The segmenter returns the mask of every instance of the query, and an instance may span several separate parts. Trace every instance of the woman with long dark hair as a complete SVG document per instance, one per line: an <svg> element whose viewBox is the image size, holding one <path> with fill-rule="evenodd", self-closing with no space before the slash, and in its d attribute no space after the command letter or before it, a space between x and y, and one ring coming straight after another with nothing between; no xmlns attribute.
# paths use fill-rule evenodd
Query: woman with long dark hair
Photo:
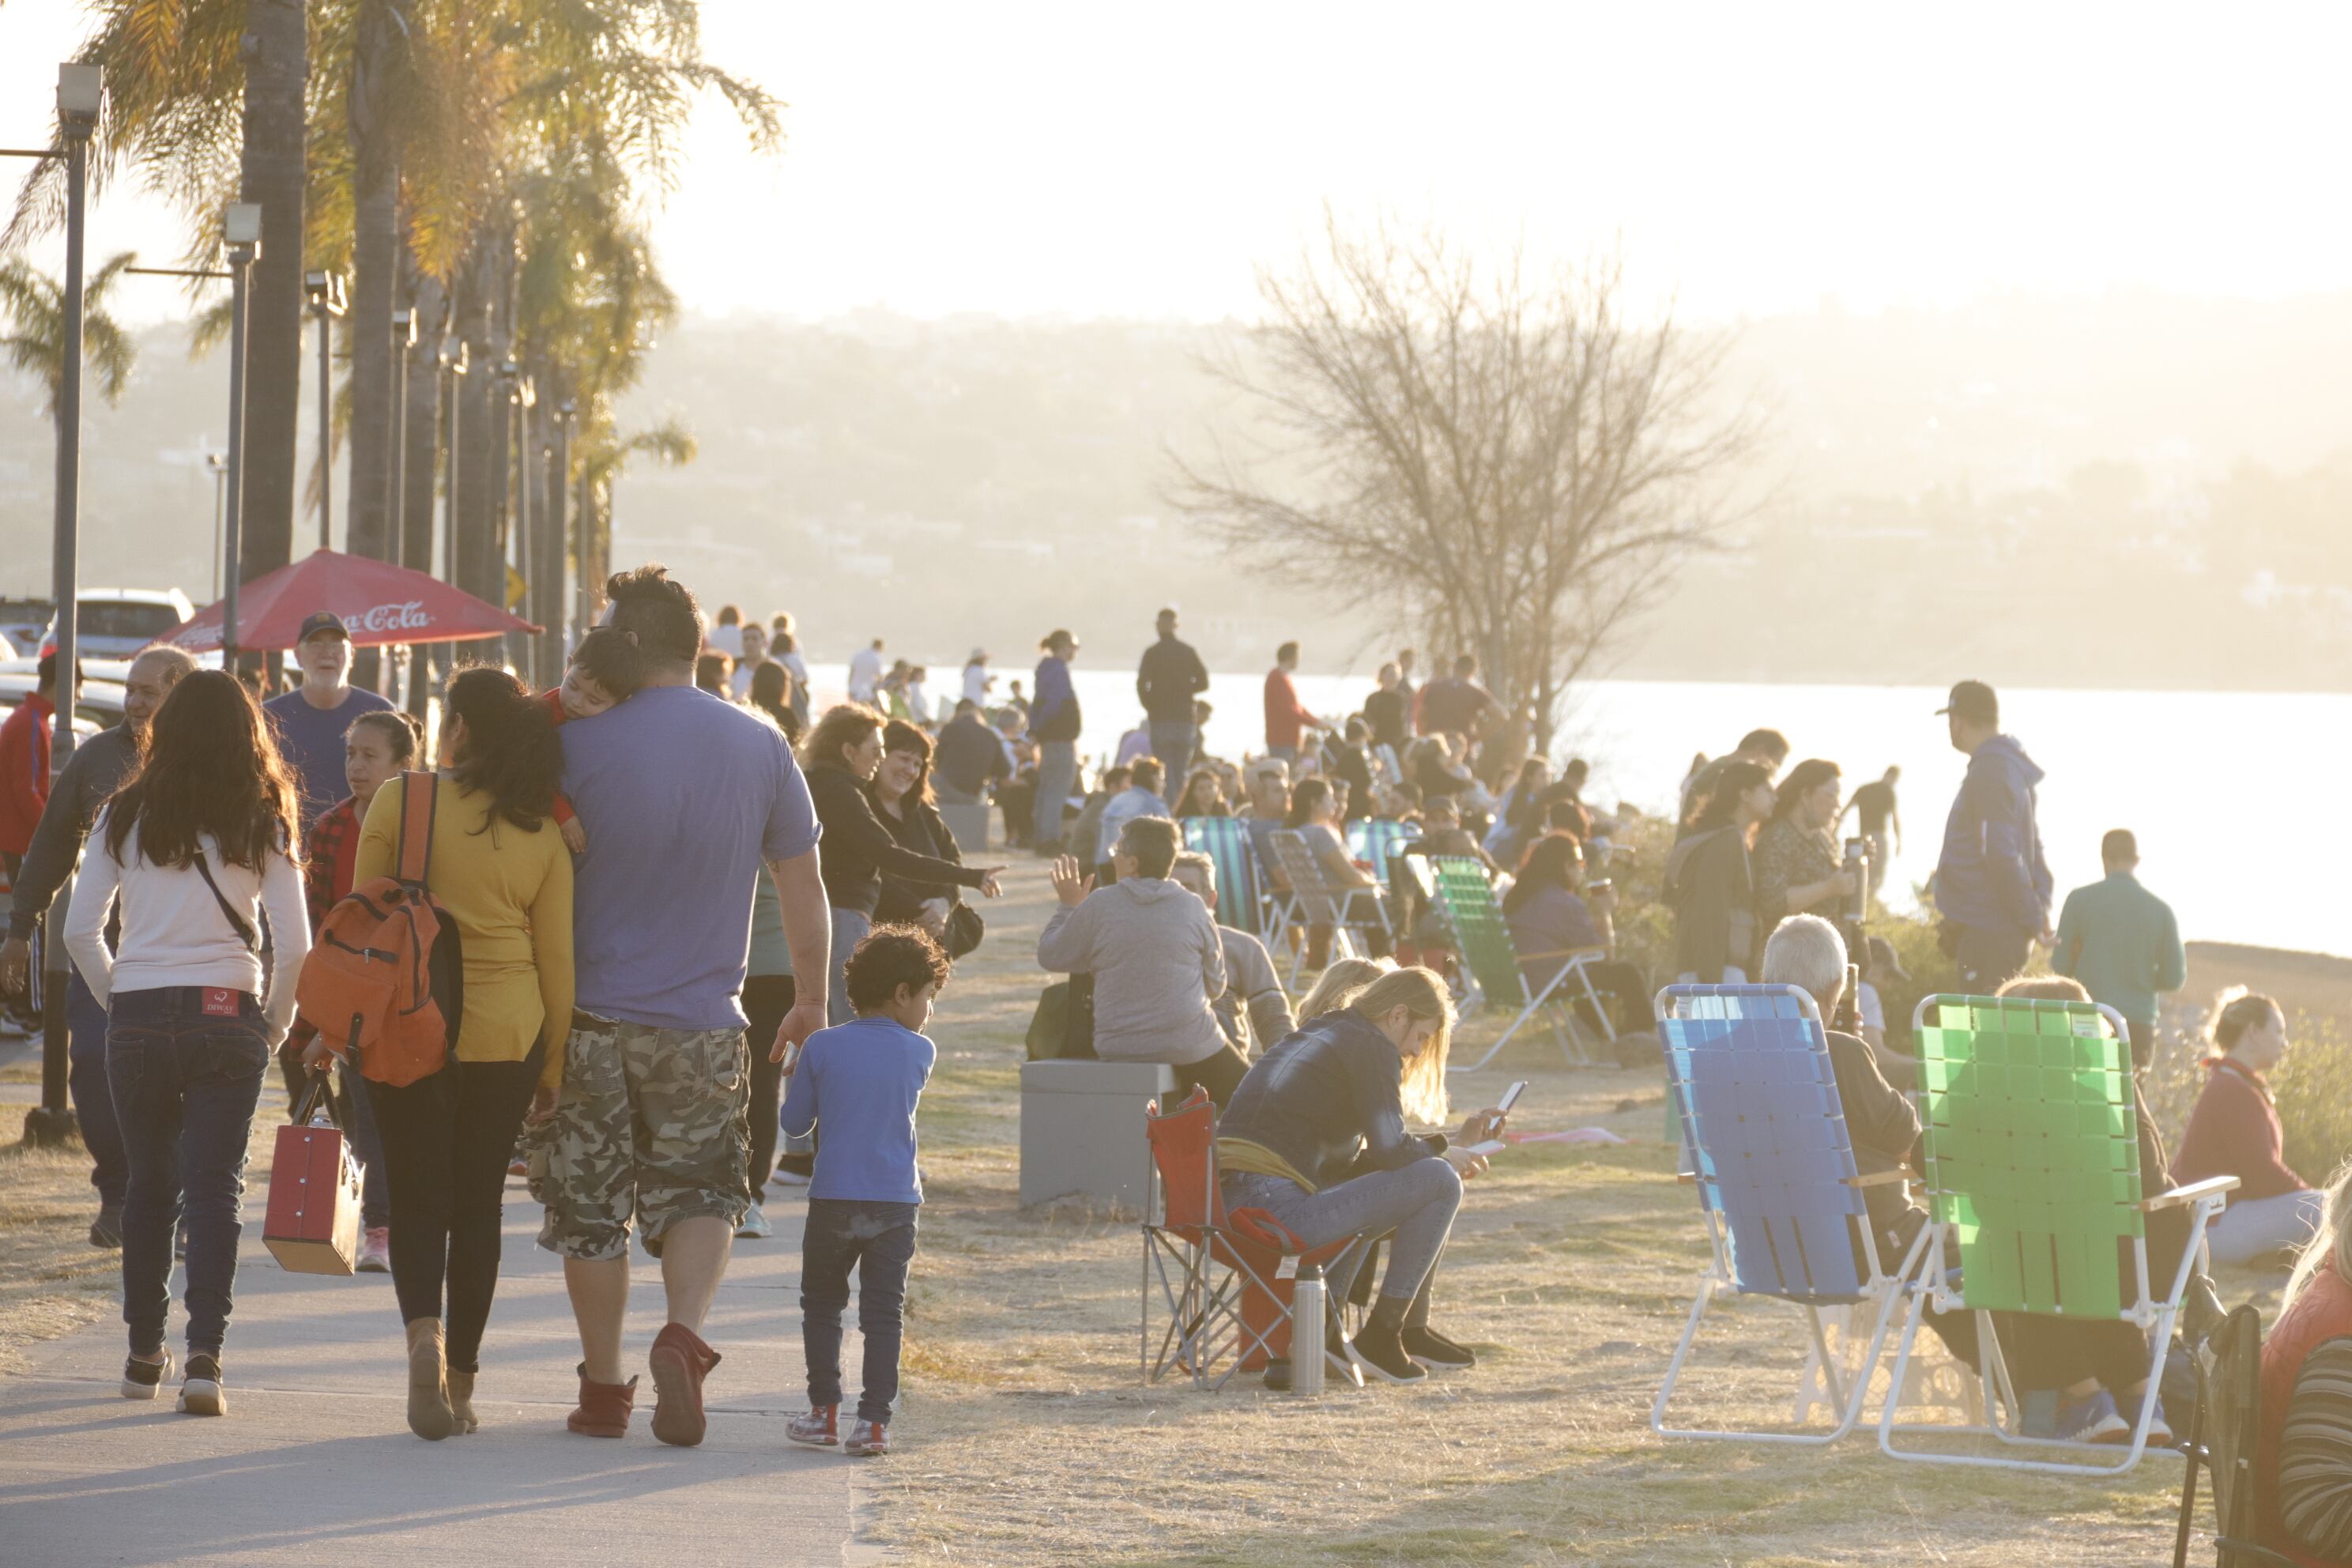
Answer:
<svg viewBox="0 0 2352 1568"><path fill-rule="evenodd" d="M1812 758L1798 764L1779 784L1770 817L1757 835L1754 859L1757 912L1766 932L1789 915L1810 912L1835 921L1854 893L1854 871L1845 867L1831 826L1838 817L1843 793L1838 763Z"/></svg>
<svg viewBox="0 0 2352 1568"><path fill-rule="evenodd" d="M929 734L908 722L893 720L884 728L884 760L866 787L868 798L884 827L897 843L909 851L961 866L960 848L937 810L929 783L933 743ZM958 894L955 884L886 873L875 923L913 923L944 944L946 920Z"/></svg>
<svg viewBox="0 0 2352 1568"><path fill-rule="evenodd" d="M1723 766L1706 802L1698 805L1688 832L1672 847L1665 868L1665 893L1675 916L1677 970L1684 982L1739 984L1755 969L1760 939L1749 850L1759 827L1772 809L1775 800L1769 775L1760 764L1739 760Z"/></svg>
<svg viewBox="0 0 2352 1568"><path fill-rule="evenodd" d="M1328 887L1378 889L1381 881L1350 857L1340 836L1339 804L1330 783L1319 778L1307 778L1296 785L1283 826L1298 834ZM1327 921L1317 921L1308 924L1307 968L1319 970L1327 960L1334 928ZM1383 956L1389 950L1389 933L1376 921L1364 932L1374 956Z"/></svg>
<svg viewBox="0 0 2352 1568"><path fill-rule="evenodd" d="M784 666L771 660L753 668L749 685L748 706L774 721L789 742L796 745L805 727L800 715L792 676Z"/></svg>
<svg viewBox="0 0 2352 1568"><path fill-rule="evenodd" d="M551 818L563 758L547 708L512 674L488 666L459 670L445 693L426 885L457 927L463 952L464 1005L452 1056L439 1069L404 1086L369 1085L386 1157L392 1203L391 1265L408 1347L407 1421L417 1436L433 1440L478 1428L471 1399L500 1263L501 1198L509 1162L526 1113L551 1113L563 1070L563 1043L573 1008L572 864ZM355 873L359 882L393 874L397 862L403 790L380 789L364 822Z"/></svg>
<svg viewBox="0 0 2352 1568"><path fill-rule="evenodd" d="M873 926L886 872L915 880L979 889L986 898L998 896L1000 867L978 868L905 848L877 816L865 786L877 775L886 756L885 719L878 711L860 704L842 704L826 711L803 745L803 764L825 844L821 868L832 911L832 973L826 978L829 1021L837 1026L855 1016L846 994L844 971L848 956ZM814 980L804 976L802 983L813 990Z"/></svg>
<svg viewBox="0 0 2352 1568"><path fill-rule="evenodd" d="M1584 894L1585 861L1581 844L1573 834L1551 831L1532 842L1501 905L1531 992L1550 983L1573 953L1596 949L1613 951L1614 887L1605 885ZM1640 969L1630 963L1611 956L1588 963L1587 973L1611 1016L1590 1020L1614 1037L1641 1030L1648 1019L1652 994ZM1570 981L1553 997L1578 1005L1580 1013L1590 1013L1590 1004Z"/></svg>
<svg viewBox="0 0 2352 1568"><path fill-rule="evenodd" d="M121 1392L129 1398L154 1399L173 1369L164 1342L176 1222L186 1224L187 1363L178 1408L192 1414L223 1415L226 1407L220 1358L233 1300L246 1154L264 1073L292 1020L297 976L310 942L301 876L294 857L297 787L257 705L232 674L201 669L182 679L152 720L144 759L99 817L65 925L68 948L97 1000L108 1007L108 1074L128 1161L121 1268L130 1352ZM110 950L103 933L119 905L119 942Z"/></svg>

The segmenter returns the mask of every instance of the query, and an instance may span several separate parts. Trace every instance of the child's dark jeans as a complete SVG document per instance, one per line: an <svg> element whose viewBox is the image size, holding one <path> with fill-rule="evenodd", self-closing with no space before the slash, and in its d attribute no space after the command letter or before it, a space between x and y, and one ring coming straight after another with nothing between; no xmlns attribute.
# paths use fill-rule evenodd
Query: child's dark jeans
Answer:
<svg viewBox="0 0 2352 1568"><path fill-rule="evenodd" d="M803 1249L801 1301L810 1402L815 1406L838 1405L843 1396L840 1360L843 1309L847 1305L849 1277L854 1266L859 1276L859 1327L864 1339L863 1384L856 1412L860 1418L882 1425L889 1420L898 1391L906 1282L916 1245L918 1204L811 1198L808 1202Z"/></svg>
<svg viewBox="0 0 2352 1568"><path fill-rule="evenodd" d="M148 1354L163 1348L175 1232L184 1214L188 1238L186 1266L187 1345L190 1352L219 1355L232 1306L248 1139L270 1054L259 1004L247 993L192 987L116 992L110 1000L107 1050L108 1077L127 1158L128 1180L122 1227L124 1312L131 1351Z"/></svg>

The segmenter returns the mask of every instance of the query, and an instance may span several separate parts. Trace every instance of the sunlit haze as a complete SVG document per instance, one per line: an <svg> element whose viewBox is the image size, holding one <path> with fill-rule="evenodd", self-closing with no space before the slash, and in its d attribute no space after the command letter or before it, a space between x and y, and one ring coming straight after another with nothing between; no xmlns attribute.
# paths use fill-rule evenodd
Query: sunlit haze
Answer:
<svg viewBox="0 0 2352 1568"><path fill-rule="evenodd" d="M2347 13L2324 5L2212 11L2138 6L1455 5L1433 31L1429 10L1407 5L854 6L706 0L709 55L787 100L787 145L771 161L751 156L717 106L701 115L682 183L660 226L665 266L689 310L824 317L873 305L908 314L1216 319L1253 310L1252 263L1289 255L1323 206L1435 217L1465 240L1526 238L1538 252L1573 257L1620 239L1646 290L1675 289L1701 316L1956 301L2001 289L2076 294L2138 284L2187 293L2269 296L2343 287L2352 248L2335 177ZM45 134L54 68L84 25L71 0L11 0L0 16L0 144L33 143ZM92 249L176 253L179 226L157 202L118 193L99 206ZM121 308L142 321L177 315L177 292L156 282Z"/></svg>

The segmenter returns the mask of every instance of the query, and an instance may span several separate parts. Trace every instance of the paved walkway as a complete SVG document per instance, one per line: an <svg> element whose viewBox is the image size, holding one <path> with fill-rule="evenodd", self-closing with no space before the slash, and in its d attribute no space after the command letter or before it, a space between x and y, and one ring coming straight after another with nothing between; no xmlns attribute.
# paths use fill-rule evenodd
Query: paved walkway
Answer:
<svg viewBox="0 0 2352 1568"><path fill-rule="evenodd" d="M782 1420L804 1404L797 1300L801 1204L780 1194L770 1202L777 1239L740 1242L705 1335L726 1358L707 1386L713 1420L700 1448L672 1449L651 1437L649 1379L629 1438L618 1442L573 1437L562 1426L576 1384L577 1346L556 1260L532 1244L541 1212L518 1182L509 1183L503 1281L483 1352L478 1434L427 1444L404 1427L403 1343L389 1276L318 1277L285 1273L258 1242L264 1174L251 1176L236 1307L225 1358L231 1412L222 1420L176 1415L169 1394L152 1405L118 1397L123 1332L116 1318L37 1350L29 1373L0 1380L0 1563L10 1568L89 1568L115 1564L461 1564L467 1568L691 1563L697 1568L873 1563L878 1556L851 1544L863 1485L858 1461L788 1444ZM638 1252L632 1299L629 1364L637 1369L663 1315L658 1267ZM854 1331L845 1352L854 1383L858 1350ZM184 1322L175 1301L173 1353Z"/></svg>

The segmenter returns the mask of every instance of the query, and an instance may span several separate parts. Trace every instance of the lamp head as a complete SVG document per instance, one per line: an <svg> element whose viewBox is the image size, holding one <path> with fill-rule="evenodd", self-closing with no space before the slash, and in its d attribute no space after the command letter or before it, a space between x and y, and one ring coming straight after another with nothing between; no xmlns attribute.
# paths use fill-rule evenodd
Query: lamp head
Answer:
<svg viewBox="0 0 2352 1568"><path fill-rule="evenodd" d="M239 203L229 205L226 210L224 229L225 241L232 247L257 247L261 239L262 210L258 204Z"/></svg>
<svg viewBox="0 0 2352 1568"><path fill-rule="evenodd" d="M404 307L394 310L392 318L394 341L396 347L404 349L413 347L418 342L415 310Z"/></svg>
<svg viewBox="0 0 2352 1568"><path fill-rule="evenodd" d="M94 126L101 108L103 96L102 69L99 65L67 63L59 65L57 100L61 120L69 127L85 131Z"/></svg>

